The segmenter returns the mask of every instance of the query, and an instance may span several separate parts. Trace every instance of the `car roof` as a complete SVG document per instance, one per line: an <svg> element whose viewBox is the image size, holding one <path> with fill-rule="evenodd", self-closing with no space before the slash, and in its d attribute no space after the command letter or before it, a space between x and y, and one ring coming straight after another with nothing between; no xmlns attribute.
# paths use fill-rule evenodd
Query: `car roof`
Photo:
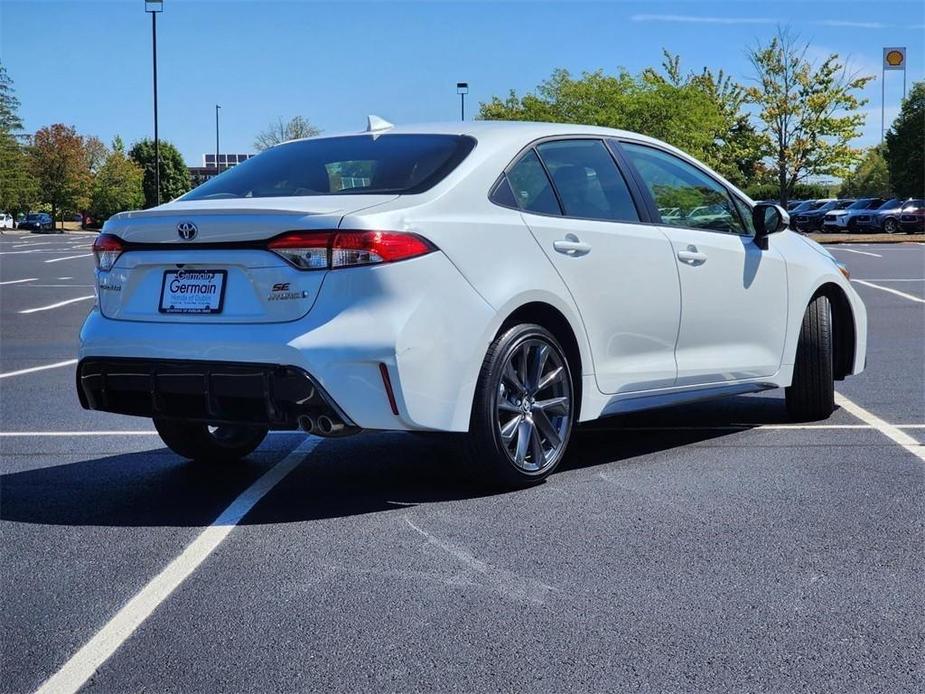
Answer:
<svg viewBox="0 0 925 694"><path fill-rule="evenodd" d="M522 121L473 120L468 121L431 122L394 125L373 131L368 130L333 133L328 133L305 139L320 139L355 135L418 134L434 134L465 135L473 137L482 142L515 140L525 142L549 136L586 135L602 137L626 137L664 146L666 143L644 135L619 129L575 124Z"/></svg>

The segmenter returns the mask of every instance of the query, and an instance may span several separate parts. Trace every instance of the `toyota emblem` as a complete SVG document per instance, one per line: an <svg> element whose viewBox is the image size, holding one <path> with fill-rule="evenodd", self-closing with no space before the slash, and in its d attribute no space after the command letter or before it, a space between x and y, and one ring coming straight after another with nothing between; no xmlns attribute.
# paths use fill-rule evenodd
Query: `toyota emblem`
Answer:
<svg viewBox="0 0 925 694"><path fill-rule="evenodd" d="M180 222L177 226L177 232L180 238L184 240L191 240L196 237L198 230L197 226L194 223L186 221L188 222Z"/></svg>

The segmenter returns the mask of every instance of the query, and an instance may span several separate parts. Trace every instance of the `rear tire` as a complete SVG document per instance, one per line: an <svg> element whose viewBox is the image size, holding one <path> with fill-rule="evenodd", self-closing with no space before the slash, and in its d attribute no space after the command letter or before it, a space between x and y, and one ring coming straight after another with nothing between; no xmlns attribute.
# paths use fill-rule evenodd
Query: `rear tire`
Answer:
<svg viewBox="0 0 925 694"><path fill-rule="evenodd" d="M214 427L202 423L165 419L154 419L154 426L166 446L179 456L195 461L222 462L232 462L240 459L253 452L262 442L269 431L266 427L242 425L221 425Z"/></svg>
<svg viewBox="0 0 925 694"><path fill-rule="evenodd" d="M895 234L898 230L898 224L896 220L892 218L888 218L883 221L882 228L883 231L888 234Z"/></svg>
<svg viewBox="0 0 925 694"><path fill-rule="evenodd" d="M488 349L477 383L466 444L466 458L478 481L497 487L516 488L538 483L552 473L564 457L575 419L574 387L568 362L562 347L549 331L537 324L521 324L512 327L497 337Z"/></svg>
<svg viewBox="0 0 925 694"><path fill-rule="evenodd" d="M834 409L833 336L830 302L826 296L816 296L809 305L804 315L798 343L792 383L786 390L786 405L791 418L797 421L810 421L826 419L831 415Z"/></svg>

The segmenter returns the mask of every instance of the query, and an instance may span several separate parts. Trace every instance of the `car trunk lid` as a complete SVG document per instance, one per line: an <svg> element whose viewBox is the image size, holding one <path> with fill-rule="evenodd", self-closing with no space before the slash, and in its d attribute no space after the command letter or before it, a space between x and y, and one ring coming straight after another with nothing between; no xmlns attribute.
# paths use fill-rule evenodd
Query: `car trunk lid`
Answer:
<svg viewBox="0 0 925 694"><path fill-rule="evenodd" d="M268 240L285 232L336 229L344 215L396 199L397 195L342 195L315 197L179 201L151 210L123 213L108 221L103 231L121 238L124 248L111 270L98 272L99 303L102 314L110 319L158 322L223 323L268 323L295 320L310 312L327 272L323 270L306 271L297 269L264 246Z"/></svg>

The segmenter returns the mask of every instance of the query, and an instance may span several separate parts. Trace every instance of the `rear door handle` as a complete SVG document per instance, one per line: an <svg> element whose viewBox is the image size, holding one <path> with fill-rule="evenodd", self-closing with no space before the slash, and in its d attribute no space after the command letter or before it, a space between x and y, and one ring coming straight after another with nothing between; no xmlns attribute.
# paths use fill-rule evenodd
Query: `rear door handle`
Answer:
<svg viewBox="0 0 925 694"><path fill-rule="evenodd" d="M704 264L707 260L707 255L699 251L695 245L688 245L685 250L680 250L677 252L677 256L680 261L692 266L698 266Z"/></svg>
<svg viewBox="0 0 925 694"><path fill-rule="evenodd" d="M554 241L553 246L556 251L571 256L580 256L589 253L591 249L591 245L585 242L580 241L574 234L568 234L564 240L558 240Z"/></svg>

